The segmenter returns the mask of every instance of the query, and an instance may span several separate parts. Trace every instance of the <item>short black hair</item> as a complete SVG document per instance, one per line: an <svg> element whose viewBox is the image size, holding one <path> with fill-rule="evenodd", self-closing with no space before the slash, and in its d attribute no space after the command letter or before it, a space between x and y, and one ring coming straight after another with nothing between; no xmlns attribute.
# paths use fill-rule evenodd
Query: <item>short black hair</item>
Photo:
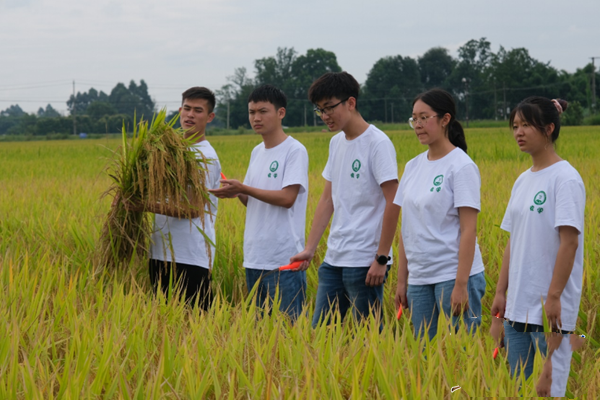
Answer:
<svg viewBox="0 0 600 400"><path fill-rule="evenodd" d="M314 104L320 101L335 98L343 100L353 96L357 101L359 96L360 85L352 75L344 71L345 72L330 72L326 73L313 82L308 91L308 99Z"/></svg>
<svg viewBox="0 0 600 400"><path fill-rule="evenodd" d="M553 101L547 98L538 96L533 96L525 99L518 104L511 112L508 125L512 128L514 120L517 115L523 120L536 129L545 136L545 127L554 122L554 129L551 135L551 142L553 143L558 139L560 130L560 115ZM557 99L564 111L567 109L568 103L561 99Z"/></svg>
<svg viewBox="0 0 600 400"><path fill-rule="evenodd" d="M187 99L203 99L207 100L210 109L208 113L212 113L216 105L216 101L214 93L209 89L205 87L193 87L188 89L182 93L182 104Z"/></svg>
<svg viewBox="0 0 600 400"><path fill-rule="evenodd" d="M284 92L276 87L270 84L267 84L256 87L248 97L248 103L253 102L259 102L263 101L273 104L276 110L287 107L287 98Z"/></svg>

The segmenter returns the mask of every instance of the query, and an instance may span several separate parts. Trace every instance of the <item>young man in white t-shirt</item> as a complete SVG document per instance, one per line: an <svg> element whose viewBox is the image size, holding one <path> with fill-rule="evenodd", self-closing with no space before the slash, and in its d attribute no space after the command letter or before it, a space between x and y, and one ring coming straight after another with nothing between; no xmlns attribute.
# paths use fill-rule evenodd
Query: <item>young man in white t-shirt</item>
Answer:
<svg viewBox="0 0 600 400"><path fill-rule="evenodd" d="M318 244L333 214L325 259L319 269L319 284L313 320L313 327L320 322L328 322L331 307L339 307L342 319L351 305L356 320L373 313L380 318L384 283L391 264L391 248L399 215L399 208L393 201L398 185L397 165L395 148L387 135L363 119L357 108L359 84L349 73L326 73L315 81L309 89L309 99L315 106L315 111L332 131L341 131L330 140L329 157L323 173L325 188L316 209L312 227L305 249L293 257L291 261L304 260L300 268L306 270L314 256Z"/></svg>
<svg viewBox="0 0 600 400"><path fill-rule="evenodd" d="M215 233L214 224L217 213L218 199L211 195L210 201L205 210L204 227L199 216L191 215L179 219L176 211L163 215L156 212L153 232L149 265L150 280L155 291L162 290L167 296L169 287L177 287L190 305L198 304L201 309L209 310L212 300L210 281L211 270L214 260L214 247L211 243L209 249L200 228L215 244ZM193 87L182 93L182 105L180 109L180 125L186 130L185 137L193 139L195 144L193 150L197 152L197 157L207 159L206 185L208 189L214 189L219 187L221 168L217 154L205 137L206 125L214 119L215 95L206 87ZM144 211L155 212L152 207L147 207Z"/></svg>
<svg viewBox="0 0 600 400"><path fill-rule="evenodd" d="M283 131L282 122L286 112L287 100L284 92L271 85L264 85L255 89L248 98L249 120L255 132L261 135L263 141L253 149L248 169L243 183L233 179L222 180L223 187L210 192L221 198L229 198L236 197L247 207L244 237L244 263L248 292L258 284L256 296L257 304L261 307L273 299L278 289L280 301L280 310L287 313L294 322L303 309L306 287L306 271L278 271L279 267L288 264L289 258L304 248L305 219L308 189L308 155L304 146Z"/></svg>

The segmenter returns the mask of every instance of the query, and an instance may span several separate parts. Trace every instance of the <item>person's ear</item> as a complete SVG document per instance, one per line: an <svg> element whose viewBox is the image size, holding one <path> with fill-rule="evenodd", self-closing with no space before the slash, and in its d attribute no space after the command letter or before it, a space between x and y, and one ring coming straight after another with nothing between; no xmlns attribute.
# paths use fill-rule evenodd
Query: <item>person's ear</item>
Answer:
<svg viewBox="0 0 600 400"><path fill-rule="evenodd" d="M444 127L449 125L451 119L451 115L448 113L447 113L441 118L441 122Z"/></svg>
<svg viewBox="0 0 600 400"><path fill-rule="evenodd" d="M555 124L553 123L551 123L546 126L546 132L545 132L548 139L551 140L551 135L555 128Z"/></svg>
<svg viewBox="0 0 600 400"><path fill-rule="evenodd" d="M208 123L209 123L213 121L215 117L215 113L213 112L212 112L208 115L207 122Z"/></svg>
<svg viewBox="0 0 600 400"><path fill-rule="evenodd" d="M352 97L349 97L347 101L346 101L348 105L350 111L352 111L356 109L357 102L356 98Z"/></svg>
<svg viewBox="0 0 600 400"><path fill-rule="evenodd" d="M277 114L280 120L281 120L285 117L286 113L286 109L284 107L280 107L277 111Z"/></svg>

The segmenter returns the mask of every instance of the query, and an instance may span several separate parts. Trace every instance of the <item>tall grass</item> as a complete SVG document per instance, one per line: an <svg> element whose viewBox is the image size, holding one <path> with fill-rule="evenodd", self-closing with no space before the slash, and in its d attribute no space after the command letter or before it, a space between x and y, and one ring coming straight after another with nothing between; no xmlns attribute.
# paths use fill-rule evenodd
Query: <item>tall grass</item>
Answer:
<svg viewBox="0 0 600 400"><path fill-rule="evenodd" d="M478 237L485 263L488 286L484 300L483 328L472 337L461 330L456 336L443 328L432 342L415 340L406 313L399 322L394 319L393 296L397 275L392 271L385 287L384 331L379 335L377 320L359 326L350 320L328 327L310 328L310 319L317 283L316 267L324 256L325 238L321 243L308 275L307 316L301 316L293 327L278 311L261 317L246 294L242 263L242 246L245 209L236 201L220 201L217 222L217 244L213 274L218 296L209 313L196 314L177 301L165 302L164 296L151 296L145 260L137 260L132 269L94 274L91 257L97 247L104 214L110 207L110 198L99 198L111 181L102 173L119 141L104 140L0 144L0 398L38 399L57 398L170 398L425 398L518 396L519 380L510 379L504 352L494 361L491 356L495 344L486 332L490 324L489 311L507 234L498 229L516 177L531 164L527 156L520 153L507 129L467 129L468 151L480 168L482 179L482 204ZM600 128L563 128L557 152L578 169L584 180L587 192L583 294L578 329L590 340L574 357L568 389L574 397L600 398L600 319L598 313L600 298L599 245L600 199ZM257 136L209 137L218 153L224 173L231 178L243 179L252 147L261 140ZM294 134L307 147L310 157L307 231L324 182L320 175L326 161L330 133ZM410 132L390 131L390 136L397 149L400 173L406 161L424 150ZM531 379L522 383L522 396L535 396L535 380L543 366L537 362ZM451 394L450 388L457 385L462 388Z"/></svg>

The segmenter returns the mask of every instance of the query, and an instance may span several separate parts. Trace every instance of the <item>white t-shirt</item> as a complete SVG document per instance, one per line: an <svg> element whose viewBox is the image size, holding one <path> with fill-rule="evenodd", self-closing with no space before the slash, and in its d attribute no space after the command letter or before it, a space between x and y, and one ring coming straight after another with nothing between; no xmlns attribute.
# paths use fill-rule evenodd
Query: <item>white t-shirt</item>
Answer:
<svg viewBox="0 0 600 400"><path fill-rule="evenodd" d="M554 271L557 253L560 243L559 226L571 226L579 230L578 245L572 271L561 297L561 310L562 330L575 330L581 296L583 271L585 188L579 173L566 161L561 161L536 172L528 170L521 174L514 184L501 228L510 233L510 260L506 310L505 317L512 321L539 325L543 325L542 308L542 297L545 302Z"/></svg>
<svg viewBox="0 0 600 400"><path fill-rule="evenodd" d="M305 147L290 135L281 144L267 150L263 142L257 145L252 152L244 183L249 186L266 190L279 190L292 185L301 185L293 207L289 208L272 205L248 196L245 230L244 235L244 259L243 266L247 268L267 270L273 270L289 263L290 257L303 250L305 245L305 222L308 188L308 154Z"/></svg>
<svg viewBox="0 0 600 400"><path fill-rule="evenodd" d="M202 229L201 218L193 218L190 225L190 219L170 217L156 213L155 218L151 249L151 258L164 261L168 261L199 266L205 268L209 268L209 260L204 237L198 229ZM217 189L220 185L221 166L216 152L207 140L203 140L191 148L197 152L197 159L203 156L210 161L207 165L206 182L207 189ZM214 244L216 239L214 225L217 213L218 199L211 194L210 199L212 204L206 204L206 208L204 232ZM214 262L215 255L214 246L210 245L211 249L211 269ZM171 253L171 245L174 253L174 259Z"/></svg>
<svg viewBox="0 0 600 400"><path fill-rule="evenodd" d="M364 133L352 140L347 140L343 131L335 135L330 142L328 160L322 175L326 180L331 182L334 212L329 235L327 252L324 261L332 266L347 267L369 267L375 259L381 235L384 211L386 202L380 185L385 182L398 179L395 147L387 135L371 124ZM389 255L393 255L391 249Z"/></svg>
<svg viewBox="0 0 600 400"><path fill-rule="evenodd" d="M481 183L479 171L476 165L466 153L458 147L442 158L434 161L428 160L428 150L407 163L397 191L394 203L402 207L402 237L408 264L408 283L412 285L423 285L434 284L455 279L457 274L461 233L460 228L459 207L469 207L480 211L480 189ZM480 273L484 270L480 249L476 241L473 263L470 272L470 276Z"/></svg>

